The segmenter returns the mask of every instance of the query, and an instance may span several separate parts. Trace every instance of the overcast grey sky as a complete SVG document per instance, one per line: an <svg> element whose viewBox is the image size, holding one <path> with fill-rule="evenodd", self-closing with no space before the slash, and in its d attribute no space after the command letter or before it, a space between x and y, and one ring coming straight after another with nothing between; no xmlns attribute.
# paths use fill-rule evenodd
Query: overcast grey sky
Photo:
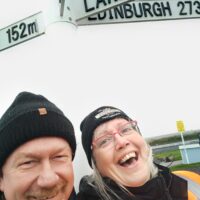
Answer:
<svg viewBox="0 0 200 200"><path fill-rule="evenodd" d="M19 92L28 91L44 95L60 107L75 126L78 143L78 152L74 165L79 165L85 158L82 154L80 139L79 125L84 116L101 105L111 105L122 109L131 117L137 120L144 136L148 137L176 132L176 120L184 120L186 130L199 129L200 102L199 87L200 83L199 72L200 19L186 20L149 22L122 24L75 27L68 23L56 23L47 27L46 34L37 38L1 52L0 53L0 89L1 93L0 102L0 116L5 111ZM10 1L0 0L0 29L37 12L44 8L44 0L42 5L41 0L24 0ZM76 182L84 172L78 172Z"/></svg>

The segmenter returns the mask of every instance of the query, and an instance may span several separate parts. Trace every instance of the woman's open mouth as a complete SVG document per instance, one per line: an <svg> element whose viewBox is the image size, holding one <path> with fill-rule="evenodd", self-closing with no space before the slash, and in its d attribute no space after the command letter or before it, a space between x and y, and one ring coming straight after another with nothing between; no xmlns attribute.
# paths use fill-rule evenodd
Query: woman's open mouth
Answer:
<svg viewBox="0 0 200 200"><path fill-rule="evenodd" d="M122 158L120 159L118 163L119 163L119 165L123 167L127 167L135 163L138 159L138 154L135 152L131 152L127 154Z"/></svg>

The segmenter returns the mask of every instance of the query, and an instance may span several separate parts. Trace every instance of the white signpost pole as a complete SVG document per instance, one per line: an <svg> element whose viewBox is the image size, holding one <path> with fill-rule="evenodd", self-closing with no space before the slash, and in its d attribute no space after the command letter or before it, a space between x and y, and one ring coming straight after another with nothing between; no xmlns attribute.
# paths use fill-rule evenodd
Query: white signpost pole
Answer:
<svg viewBox="0 0 200 200"><path fill-rule="evenodd" d="M184 139L183 134L183 133L185 130L184 124L183 121L177 121L176 123L178 132L181 134L182 144L183 142L183 147L185 154L187 164L189 164L189 160L186 148Z"/></svg>
<svg viewBox="0 0 200 200"><path fill-rule="evenodd" d="M184 136L183 138L183 134L184 133L180 132L181 136L184 149L186 160L187 164L189 164L189 160L187 152L185 145Z"/></svg>

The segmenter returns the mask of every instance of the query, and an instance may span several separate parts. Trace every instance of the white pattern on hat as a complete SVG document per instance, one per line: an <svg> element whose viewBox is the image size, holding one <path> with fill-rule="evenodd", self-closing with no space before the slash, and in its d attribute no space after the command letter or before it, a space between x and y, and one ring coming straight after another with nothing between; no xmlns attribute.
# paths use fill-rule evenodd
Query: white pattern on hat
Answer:
<svg viewBox="0 0 200 200"><path fill-rule="evenodd" d="M99 112L95 117L96 119L103 118L109 118L114 116L120 113L121 113L121 111L117 109L106 108L104 109L101 111L100 110L100 114Z"/></svg>

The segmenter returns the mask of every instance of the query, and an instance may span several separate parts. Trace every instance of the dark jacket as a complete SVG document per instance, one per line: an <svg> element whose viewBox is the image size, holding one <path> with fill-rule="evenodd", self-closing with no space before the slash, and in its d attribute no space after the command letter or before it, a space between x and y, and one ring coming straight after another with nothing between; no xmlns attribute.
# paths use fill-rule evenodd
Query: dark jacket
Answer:
<svg viewBox="0 0 200 200"><path fill-rule="evenodd" d="M76 200L77 198L76 197L76 193L74 187L73 190L69 198L69 200Z"/></svg>
<svg viewBox="0 0 200 200"><path fill-rule="evenodd" d="M162 166L158 166L159 170L158 176L152 179L140 187L126 187L128 191L134 195L135 196L131 196L123 191L122 190L116 183L108 178L104 178L105 183L108 185L111 190L115 191L118 196L125 200L188 200L187 191L187 181L186 181L179 177L171 173L170 172L168 168ZM77 199L80 200L102 200L99 194L89 182L89 176L84 176L86 177L83 177L80 183L78 196ZM117 199L111 194L113 200Z"/></svg>

